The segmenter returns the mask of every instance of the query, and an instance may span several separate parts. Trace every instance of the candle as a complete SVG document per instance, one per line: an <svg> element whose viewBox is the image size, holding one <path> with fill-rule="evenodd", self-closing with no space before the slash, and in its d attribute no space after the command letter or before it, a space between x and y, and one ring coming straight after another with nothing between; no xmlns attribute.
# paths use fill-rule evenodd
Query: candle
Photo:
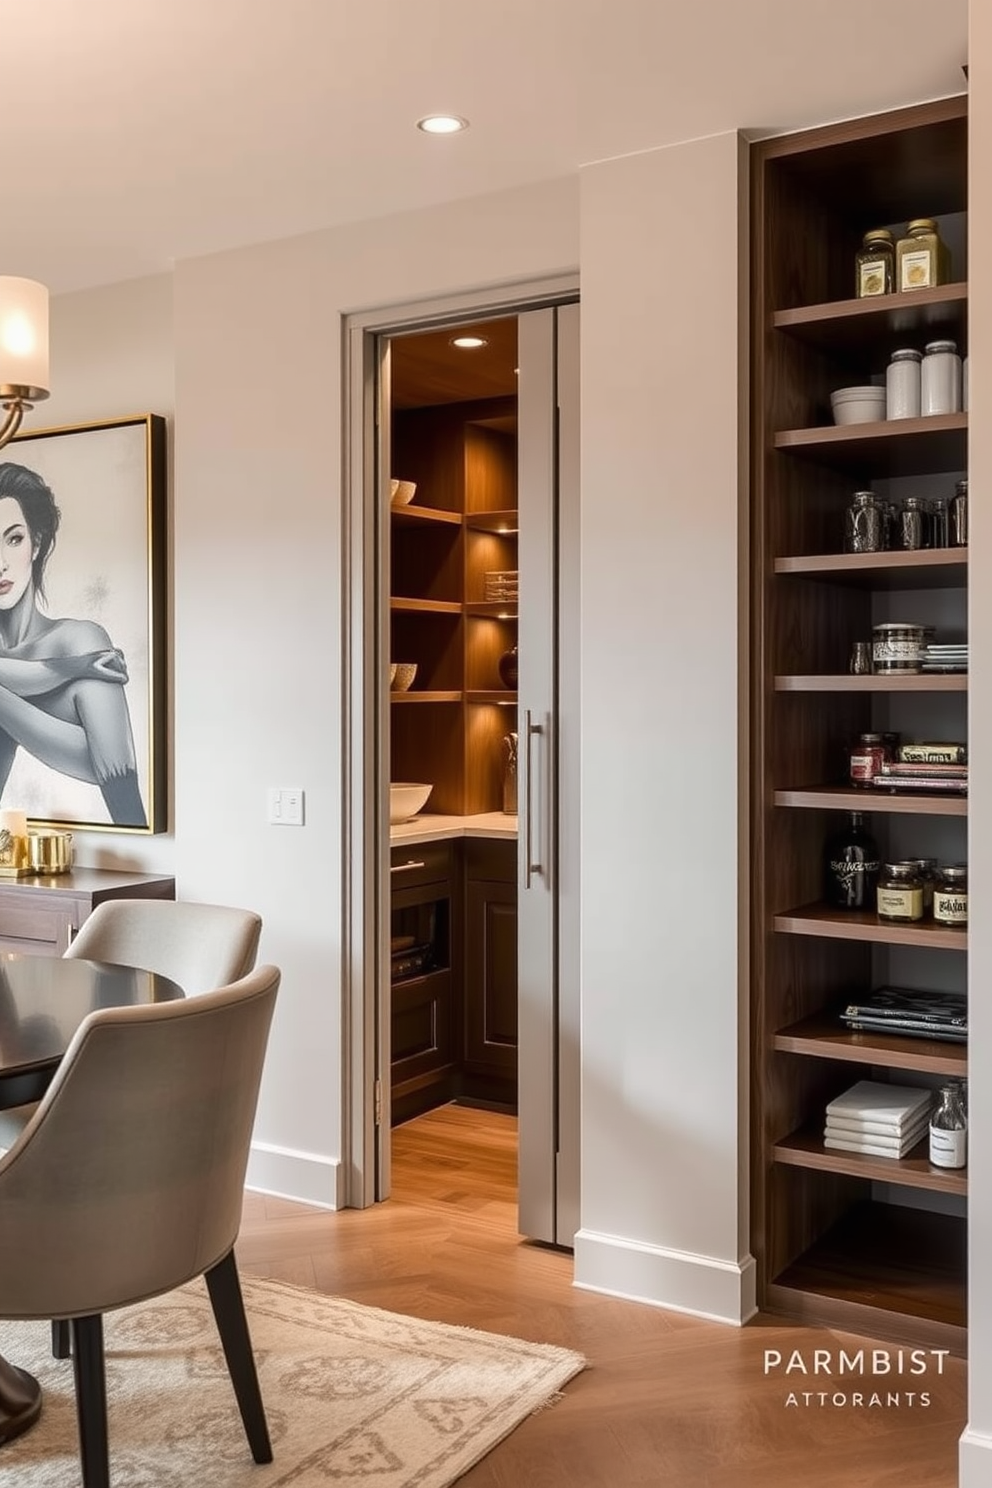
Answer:
<svg viewBox="0 0 992 1488"><path fill-rule="evenodd" d="M0 812L0 830L6 829L14 836L27 836L27 817L24 811L3 808Z"/></svg>

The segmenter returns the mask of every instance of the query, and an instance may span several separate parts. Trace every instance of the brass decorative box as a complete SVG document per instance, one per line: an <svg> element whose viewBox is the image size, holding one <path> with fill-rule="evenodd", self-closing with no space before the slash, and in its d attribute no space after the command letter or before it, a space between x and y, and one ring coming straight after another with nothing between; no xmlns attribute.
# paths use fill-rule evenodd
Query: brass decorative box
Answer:
<svg viewBox="0 0 992 1488"><path fill-rule="evenodd" d="M73 852L73 838L71 832L63 830L30 830L27 835L29 872L40 874L59 874L69 871L72 866Z"/></svg>

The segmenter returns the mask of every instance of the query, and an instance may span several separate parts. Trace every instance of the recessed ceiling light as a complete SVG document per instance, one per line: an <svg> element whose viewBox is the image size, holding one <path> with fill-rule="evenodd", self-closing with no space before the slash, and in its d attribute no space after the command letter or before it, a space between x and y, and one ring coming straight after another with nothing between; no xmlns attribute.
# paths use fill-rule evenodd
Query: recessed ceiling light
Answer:
<svg viewBox="0 0 992 1488"><path fill-rule="evenodd" d="M450 344L461 349L478 349L488 345L487 339L478 336L468 335L452 338Z"/></svg>
<svg viewBox="0 0 992 1488"><path fill-rule="evenodd" d="M417 127L424 132L435 134L451 134L463 131L468 127L469 120L459 116L442 114L433 114L424 117L417 121Z"/></svg>

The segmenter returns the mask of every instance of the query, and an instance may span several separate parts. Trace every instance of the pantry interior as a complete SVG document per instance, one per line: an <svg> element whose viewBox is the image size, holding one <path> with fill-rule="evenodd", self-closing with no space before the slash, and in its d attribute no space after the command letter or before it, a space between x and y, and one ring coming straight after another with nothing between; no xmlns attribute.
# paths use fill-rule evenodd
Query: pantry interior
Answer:
<svg viewBox="0 0 992 1488"><path fill-rule="evenodd" d="M430 786L428 799L414 816L389 822L390 900L389 951L389 1121L395 1126L449 1103L514 1117L517 1110L517 975L516 650L518 635L517 316L509 315L391 337L388 358L389 446L393 485L382 538L387 564L390 684L387 711L389 783ZM402 817L408 808L400 801L389 814Z"/></svg>

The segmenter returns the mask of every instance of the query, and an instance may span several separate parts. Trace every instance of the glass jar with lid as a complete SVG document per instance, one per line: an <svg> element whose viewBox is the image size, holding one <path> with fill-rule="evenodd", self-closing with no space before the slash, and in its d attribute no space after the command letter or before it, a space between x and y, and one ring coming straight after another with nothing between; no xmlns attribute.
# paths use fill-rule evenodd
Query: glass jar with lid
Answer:
<svg viewBox="0 0 992 1488"><path fill-rule="evenodd" d="M968 923L968 870L965 864L948 864L939 870L933 893L933 913L935 922L945 925L965 928Z"/></svg>
<svg viewBox="0 0 992 1488"><path fill-rule="evenodd" d="M849 553L878 552L884 549L887 524L887 513L872 490L856 491L845 513L844 526L844 551Z"/></svg>
<svg viewBox="0 0 992 1488"><path fill-rule="evenodd" d="M849 777L852 785L863 788L871 788L877 775L881 773L882 764L892 755L887 752L882 733L877 732L865 732L860 734L851 749L849 759Z"/></svg>
<svg viewBox="0 0 992 1488"><path fill-rule="evenodd" d="M924 917L928 916L932 910L934 889L938 874L938 864L936 858L924 858L911 860L917 867L923 888L923 905Z"/></svg>
<svg viewBox="0 0 992 1488"><path fill-rule="evenodd" d="M922 354L914 348L901 348L892 352L886 373L886 419L891 420L919 417L921 412L921 370Z"/></svg>
<svg viewBox="0 0 992 1488"><path fill-rule="evenodd" d="M879 919L895 923L911 923L921 920L923 916L923 882L916 862L883 863L878 883L877 894L877 912Z"/></svg>
<svg viewBox="0 0 992 1488"><path fill-rule="evenodd" d="M899 291L909 291L934 287L949 281L951 268L949 250L941 238L935 218L920 218L909 221L906 236L898 241L896 248L896 280Z"/></svg>
<svg viewBox="0 0 992 1488"><path fill-rule="evenodd" d="M927 344L921 364L921 386L920 411L922 416L956 413L961 411L961 360L954 340L935 340Z"/></svg>
<svg viewBox="0 0 992 1488"><path fill-rule="evenodd" d="M891 293L895 287L895 247L892 232L883 228L865 232L862 248L856 254L856 298L867 297Z"/></svg>

